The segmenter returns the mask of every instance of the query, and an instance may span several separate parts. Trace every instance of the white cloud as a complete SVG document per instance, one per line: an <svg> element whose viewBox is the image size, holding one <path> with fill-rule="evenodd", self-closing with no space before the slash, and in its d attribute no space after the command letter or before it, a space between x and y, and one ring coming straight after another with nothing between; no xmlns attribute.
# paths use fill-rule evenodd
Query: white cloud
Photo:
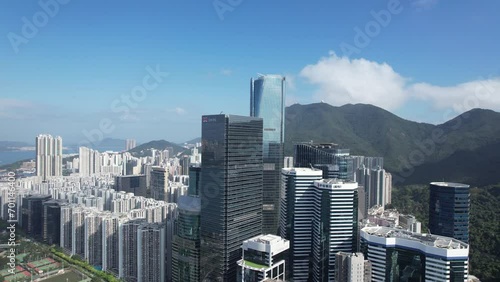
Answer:
<svg viewBox="0 0 500 282"><path fill-rule="evenodd" d="M186 110L180 107L176 107L174 110L176 114L177 113L179 115L185 114L186 112Z"/></svg>
<svg viewBox="0 0 500 282"><path fill-rule="evenodd" d="M306 66L300 73L301 76L306 78L310 83L318 85L320 89L315 95L316 100L322 100L333 105L343 105L349 103L367 103L376 105L386 109L393 109L397 108L405 102L406 97L404 88L405 88L406 79L394 71L388 64L369 61L365 59L355 59L351 60L346 57L338 57L335 53L331 52L329 57L322 58L315 64Z"/></svg>
<svg viewBox="0 0 500 282"><path fill-rule="evenodd" d="M315 64L306 66L299 74L310 83L320 88L314 95L316 101L322 100L333 105L343 105L349 103L363 103L372 104L390 110L396 109L403 105L410 97L430 102L434 108L439 109L451 108L459 114L473 108L487 108L500 111L500 76L486 79L480 79L451 86L438 86L427 83L410 83L410 79L399 74L388 64L375 62L364 59L350 59L346 57L339 57L331 52L329 57L322 58Z"/></svg>
<svg viewBox="0 0 500 282"><path fill-rule="evenodd" d="M38 119L41 117L52 117L57 115L56 111L51 107L49 112L48 110L50 108L45 105L40 104L36 105L36 104L30 101L21 100L17 99L5 98L0 98L0 117L4 119L23 120Z"/></svg>
<svg viewBox="0 0 500 282"><path fill-rule="evenodd" d="M500 77L497 78L481 79L452 86L445 87L432 85L427 83L419 83L411 85L409 89L409 94L419 99L432 102L433 106L438 109L449 108L453 108L456 112L461 113L469 110L473 108L487 108L496 110L500 110Z"/></svg>
<svg viewBox="0 0 500 282"><path fill-rule="evenodd" d="M286 88L287 92L290 91L294 92L296 89L296 85L295 81L296 79L294 75L290 74L285 74L286 82Z"/></svg>
<svg viewBox="0 0 500 282"><path fill-rule="evenodd" d="M187 111L184 108L180 107L177 107L173 108L168 108L164 110L167 113L171 114L173 113L177 115L182 115L186 114Z"/></svg>
<svg viewBox="0 0 500 282"><path fill-rule="evenodd" d="M220 75L221 74L225 76L229 76L232 75L233 71L230 69L223 69L220 71Z"/></svg>

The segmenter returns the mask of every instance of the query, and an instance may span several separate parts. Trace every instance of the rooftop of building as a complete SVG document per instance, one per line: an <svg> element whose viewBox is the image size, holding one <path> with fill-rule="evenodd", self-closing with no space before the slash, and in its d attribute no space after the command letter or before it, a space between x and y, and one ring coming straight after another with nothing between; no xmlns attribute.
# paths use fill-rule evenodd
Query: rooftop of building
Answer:
<svg viewBox="0 0 500 282"><path fill-rule="evenodd" d="M353 253L340 251L335 254L340 255L348 257L361 257L365 258L364 257L363 253L359 252Z"/></svg>
<svg viewBox="0 0 500 282"><path fill-rule="evenodd" d="M316 182L326 184L353 184L358 182L348 180L344 180L335 178L327 178L329 179L325 179L314 181Z"/></svg>
<svg viewBox="0 0 500 282"><path fill-rule="evenodd" d="M459 188L468 188L471 187L467 184L458 183L450 182L432 182L429 184L442 187Z"/></svg>
<svg viewBox="0 0 500 282"><path fill-rule="evenodd" d="M414 232L394 228L377 226L375 227L366 227L362 228L362 231L374 236L389 238L398 238L416 241L422 244L438 248L447 249L467 249L469 245L452 238L429 234L414 233Z"/></svg>
<svg viewBox="0 0 500 282"><path fill-rule="evenodd" d="M35 200L38 199L45 199L53 197L51 195L41 194L30 194L32 195L28 195L24 198L35 199Z"/></svg>
<svg viewBox="0 0 500 282"><path fill-rule="evenodd" d="M115 177L120 178L124 178L139 177L144 177L147 175L143 174L139 174L137 175L118 175Z"/></svg>
<svg viewBox="0 0 500 282"><path fill-rule="evenodd" d="M251 238L245 241L252 242L256 242L271 245L269 244L288 241L280 236L269 234L265 235L259 235L255 237Z"/></svg>
<svg viewBox="0 0 500 282"><path fill-rule="evenodd" d="M305 175L313 173L315 175L322 175L323 173L324 172L320 169L314 168L298 167L294 167L292 168L283 168L282 171L283 172L291 174L301 174Z"/></svg>
<svg viewBox="0 0 500 282"><path fill-rule="evenodd" d="M180 196L178 199L178 206L180 210L188 211L192 212L197 213L201 212L201 200L199 197L187 196Z"/></svg>
<svg viewBox="0 0 500 282"><path fill-rule="evenodd" d="M245 251L249 249L256 250L256 251L268 253L272 255L275 255L284 251L288 250L290 247L290 241L283 238L275 235L268 234L266 235L259 235L249 239L243 241L242 248Z"/></svg>
<svg viewBox="0 0 500 282"><path fill-rule="evenodd" d="M263 78L284 78L284 76L277 74L263 74L259 73L257 74L258 78L258 79Z"/></svg>

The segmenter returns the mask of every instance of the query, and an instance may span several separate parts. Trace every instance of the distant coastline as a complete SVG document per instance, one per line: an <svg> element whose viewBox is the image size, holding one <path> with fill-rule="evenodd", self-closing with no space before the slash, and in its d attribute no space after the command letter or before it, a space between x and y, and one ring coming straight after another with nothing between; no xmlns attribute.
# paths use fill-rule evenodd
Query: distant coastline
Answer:
<svg viewBox="0 0 500 282"><path fill-rule="evenodd" d="M36 153L34 149L32 150L19 150L19 148L15 148L18 150L12 151L0 151L0 166L2 166L14 163L22 160L26 160L31 159L35 160L36 156ZM63 148L63 154L73 154L78 153L74 150Z"/></svg>
<svg viewBox="0 0 500 282"><path fill-rule="evenodd" d="M33 150L20 150L16 151L6 151L0 152L0 166L1 166L17 162L18 161L28 159L35 159L36 155L35 151Z"/></svg>

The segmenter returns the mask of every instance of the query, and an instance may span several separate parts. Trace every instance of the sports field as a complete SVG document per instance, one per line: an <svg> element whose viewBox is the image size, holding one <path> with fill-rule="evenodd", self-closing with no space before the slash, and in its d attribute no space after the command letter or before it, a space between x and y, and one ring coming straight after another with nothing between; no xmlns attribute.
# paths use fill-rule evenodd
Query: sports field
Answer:
<svg viewBox="0 0 500 282"><path fill-rule="evenodd" d="M35 273L45 273L50 271L55 270L60 268L60 263L59 263L55 261L51 258L45 258L40 260L31 262L27 264L28 267L35 271Z"/></svg>
<svg viewBox="0 0 500 282"><path fill-rule="evenodd" d="M23 268L19 266L16 266L15 274L13 276L10 272L4 273L5 270L2 270L1 274L4 276L6 282L7 281L30 281L30 278L31 274ZM9 275L4 275L6 274L8 274Z"/></svg>
<svg viewBox="0 0 500 282"><path fill-rule="evenodd" d="M83 280L81 276L81 275L78 274L72 271L67 271L66 273L57 275L43 280L43 282L76 282L83 281L86 279L88 279L88 277L83 277Z"/></svg>

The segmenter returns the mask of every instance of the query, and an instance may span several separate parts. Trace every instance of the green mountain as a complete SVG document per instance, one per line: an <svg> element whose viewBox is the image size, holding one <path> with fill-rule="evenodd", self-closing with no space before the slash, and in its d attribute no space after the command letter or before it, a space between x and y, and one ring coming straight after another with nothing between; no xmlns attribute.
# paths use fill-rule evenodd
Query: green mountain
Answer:
<svg viewBox="0 0 500 282"><path fill-rule="evenodd" d="M185 151L185 148L177 144L164 140L155 140L140 145L128 151L131 153L136 156L142 156L151 155L151 149L162 150L169 149L173 149L173 154L177 154L181 152Z"/></svg>
<svg viewBox="0 0 500 282"><path fill-rule="evenodd" d="M385 160L385 168L392 173L395 184L427 183L435 180L462 181L476 185L486 185L500 182L500 174L494 172L500 161L500 113L489 110L473 109L443 124L435 125L415 122L403 119L383 109L370 105L360 104L335 107L325 103L317 103L306 105L295 104L286 109L285 136L287 142L285 150L287 155L293 155L293 144L299 142L333 142L351 150L351 155L383 156Z"/></svg>

